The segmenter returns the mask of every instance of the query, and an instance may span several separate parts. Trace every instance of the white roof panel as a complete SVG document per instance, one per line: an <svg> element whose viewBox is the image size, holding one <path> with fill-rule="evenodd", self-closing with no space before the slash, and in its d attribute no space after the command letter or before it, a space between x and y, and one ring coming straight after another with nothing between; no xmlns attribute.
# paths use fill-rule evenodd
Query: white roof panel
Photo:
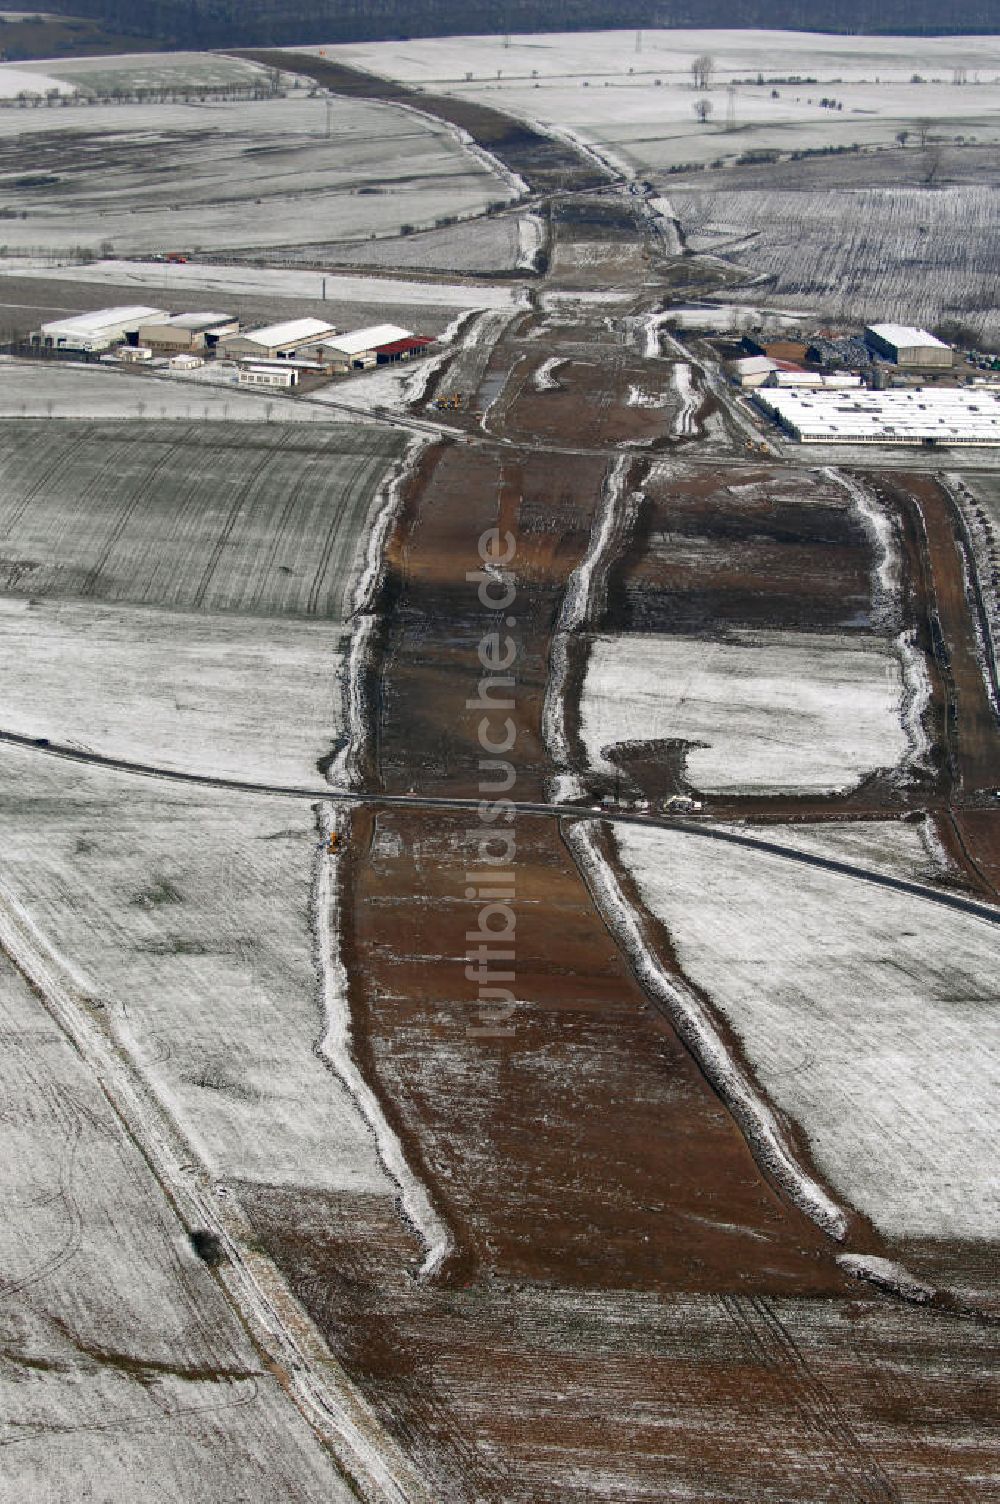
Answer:
<svg viewBox="0 0 1000 1504"><path fill-rule="evenodd" d="M386 323L347 332L330 341L332 347L349 355L357 354L411 336L412 331L395 325Z"/></svg>
<svg viewBox="0 0 1000 1504"><path fill-rule="evenodd" d="M870 325L867 330L897 348L920 347L933 347L949 350L949 346L929 332L921 328L890 323Z"/></svg>
<svg viewBox="0 0 1000 1504"><path fill-rule="evenodd" d="M316 340L335 333L335 327L317 318L306 317L245 332L241 337L249 340L266 348L310 340Z"/></svg>
<svg viewBox="0 0 1000 1504"><path fill-rule="evenodd" d="M831 438L838 441L863 440L875 443L919 443L929 438L949 442L1000 445L1000 390L960 388L915 389L879 391L859 390L848 398L839 393L810 390L808 396L793 389L761 389L755 396L760 405L787 424L802 440Z"/></svg>
<svg viewBox="0 0 1000 1504"><path fill-rule="evenodd" d="M152 307L127 305L106 308L53 321L42 326L44 332L57 329L82 335L98 333L106 329L135 325L168 317L163 311Z"/></svg>

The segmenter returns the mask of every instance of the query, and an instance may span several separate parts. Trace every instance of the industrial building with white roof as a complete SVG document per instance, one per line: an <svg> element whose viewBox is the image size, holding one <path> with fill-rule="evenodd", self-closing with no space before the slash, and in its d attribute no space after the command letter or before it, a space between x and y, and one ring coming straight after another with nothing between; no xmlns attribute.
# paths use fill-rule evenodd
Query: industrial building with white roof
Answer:
<svg viewBox="0 0 1000 1504"><path fill-rule="evenodd" d="M167 312L152 307L140 306L117 306L77 315L43 324L38 334L32 337L32 343L44 348L91 353L106 350L131 336L136 337L141 326L164 323L171 317Z"/></svg>
<svg viewBox="0 0 1000 1504"><path fill-rule="evenodd" d="M1000 445L1000 390L985 388L934 387L850 392L813 391L761 388L753 396L759 407L776 419L800 442L896 445L925 443L944 445Z"/></svg>
<svg viewBox="0 0 1000 1504"><path fill-rule="evenodd" d="M222 342L222 352L228 356L260 358L265 357L275 358L294 357L299 350L309 348L332 338L336 332L335 327L320 319L308 317L298 319L247 331Z"/></svg>
<svg viewBox="0 0 1000 1504"><path fill-rule="evenodd" d="M890 323L882 323L866 327L865 340L871 349L901 366L928 366L949 368L953 362L953 353L949 346L929 332L921 328Z"/></svg>

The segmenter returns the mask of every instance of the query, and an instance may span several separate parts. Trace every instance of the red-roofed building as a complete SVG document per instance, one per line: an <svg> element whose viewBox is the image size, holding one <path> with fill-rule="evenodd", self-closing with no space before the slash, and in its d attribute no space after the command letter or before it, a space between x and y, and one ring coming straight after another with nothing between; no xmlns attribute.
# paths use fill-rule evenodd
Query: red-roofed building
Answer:
<svg viewBox="0 0 1000 1504"><path fill-rule="evenodd" d="M431 337L413 335L393 340L376 348L376 358L379 365L406 360L422 354L435 342Z"/></svg>

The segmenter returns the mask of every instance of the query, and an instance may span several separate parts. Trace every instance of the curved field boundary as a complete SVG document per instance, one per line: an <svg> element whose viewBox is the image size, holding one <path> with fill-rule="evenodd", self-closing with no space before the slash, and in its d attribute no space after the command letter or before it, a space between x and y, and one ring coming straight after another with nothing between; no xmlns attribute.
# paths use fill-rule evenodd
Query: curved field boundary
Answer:
<svg viewBox="0 0 1000 1504"><path fill-rule="evenodd" d="M576 191L608 186L615 180L614 175L569 141L556 138L497 109L469 100L419 91L379 75L371 74L331 59L303 53L267 50L238 50L230 55L303 75L335 93L350 97L405 105L449 125L468 135L479 148L496 158L508 172L523 180L530 193L558 190Z"/></svg>

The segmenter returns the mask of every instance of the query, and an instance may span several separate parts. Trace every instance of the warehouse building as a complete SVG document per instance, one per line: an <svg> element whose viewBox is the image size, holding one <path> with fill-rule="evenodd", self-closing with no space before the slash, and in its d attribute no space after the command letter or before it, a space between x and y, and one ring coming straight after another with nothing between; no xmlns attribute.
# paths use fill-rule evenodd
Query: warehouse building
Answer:
<svg viewBox="0 0 1000 1504"><path fill-rule="evenodd" d="M759 355L739 358L732 363L729 369L731 377L735 384L745 388L761 387L779 367L777 361L766 356Z"/></svg>
<svg viewBox="0 0 1000 1504"><path fill-rule="evenodd" d="M890 323L870 326L865 330L865 342L873 351L900 366L911 367L941 367L950 368L953 362L953 354L950 347L924 329Z"/></svg>
<svg viewBox="0 0 1000 1504"><path fill-rule="evenodd" d="M811 374L804 371L802 366L794 362L770 356L757 355L740 358L732 362L729 368L731 378L736 385L745 388L757 388L767 384L773 384L786 375L805 376Z"/></svg>
<svg viewBox="0 0 1000 1504"><path fill-rule="evenodd" d="M155 308L142 306L120 306L107 308L46 323L30 337L32 346L45 350L64 350L68 352L93 353L109 350L114 346L128 342L134 344L138 341L139 329L164 323L171 315Z"/></svg>
<svg viewBox="0 0 1000 1504"><path fill-rule="evenodd" d="M214 312L188 312L171 316L161 321L141 326L138 332L139 343L148 346L154 353L168 356L214 349L222 341L239 333L239 321L230 314Z"/></svg>
<svg viewBox="0 0 1000 1504"><path fill-rule="evenodd" d="M381 364L392 358L391 352L404 343L420 340L421 350L427 346L409 330L390 324L380 324L344 333L336 338L323 340L323 356L335 370L342 371L370 369L380 363L380 353L385 357ZM402 358L401 352L396 358Z"/></svg>
<svg viewBox="0 0 1000 1504"><path fill-rule="evenodd" d="M834 391L802 391L761 388L755 395L754 401L801 443L902 445L1000 446L1000 390L948 387L842 393Z"/></svg>
<svg viewBox="0 0 1000 1504"><path fill-rule="evenodd" d="M335 327L319 319L307 317L245 332L222 340L219 352L231 358L272 359L294 359L303 354L316 356L316 347L323 343L328 344L336 333Z"/></svg>

